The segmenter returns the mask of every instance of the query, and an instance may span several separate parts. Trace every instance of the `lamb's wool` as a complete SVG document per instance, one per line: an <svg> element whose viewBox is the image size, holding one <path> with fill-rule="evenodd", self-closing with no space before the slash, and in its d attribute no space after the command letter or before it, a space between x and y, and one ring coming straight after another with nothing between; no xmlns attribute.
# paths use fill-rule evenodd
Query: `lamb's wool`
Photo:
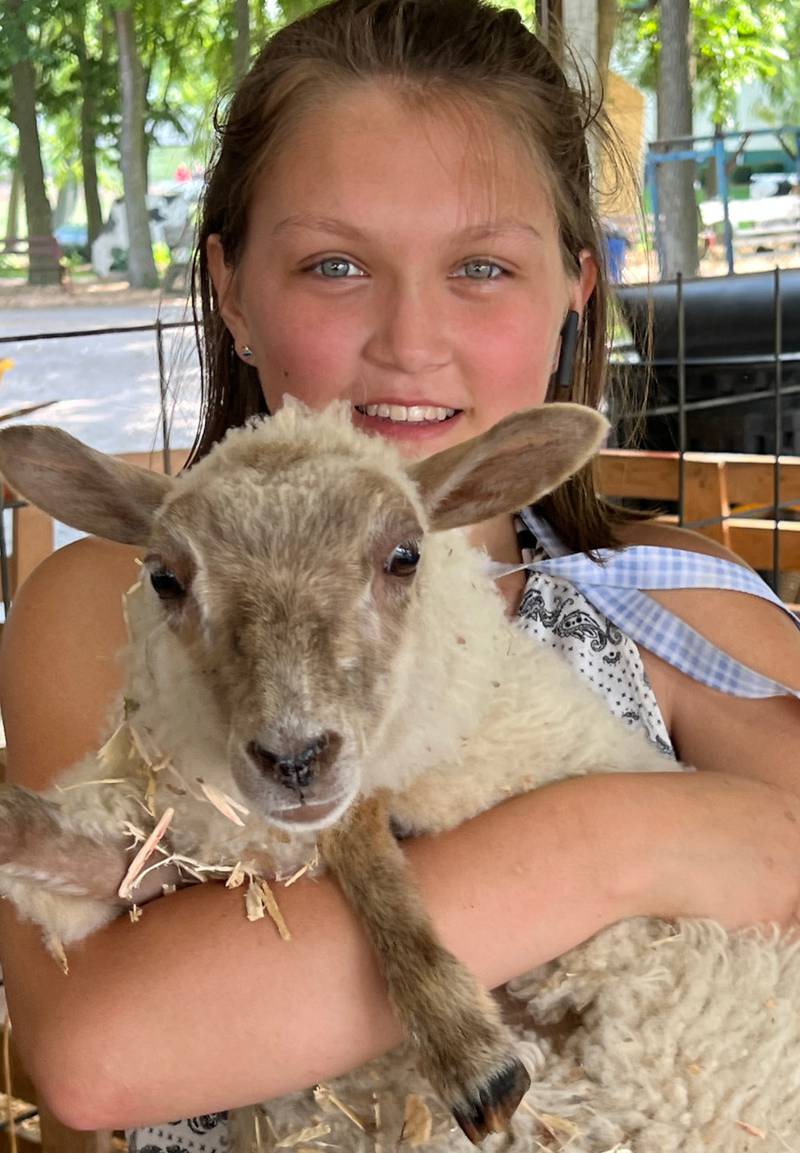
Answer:
<svg viewBox="0 0 800 1153"><path fill-rule="evenodd" d="M517 1150L568 1149L573 1153L739 1153L800 1151L800 950L787 936L727 935L717 926L683 921L678 932L664 922L641 920L614 926L556 963L512 984L520 1051L535 1081L514 1122ZM643 735L623 726L554 652L533 645L505 615L503 602L483 569L483 560L453 531L426 538L411 655L398 661L393 705L363 759L363 792L394 786L393 817L410 832L444 830L509 796L565 776L604 771L664 771L676 767L657 753ZM118 721L127 717L153 753L173 767L155 771L138 759L122 760L126 783L51 793L89 834L143 819L147 782L152 810L177 809L170 835L173 848L230 866L255 842L268 844L280 872L306 861L313 836L288 841L252 812L238 829L206 801L196 778L244 802L228 772L216 709L199 671L160 620L154 591L143 584L131 602L132 642ZM240 537L246 556L248 534L258 534L261 512L273 499L256 467L260 455L280 446L295 468L285 496L324 500L326 479L355 464L394 480L425 522L421 501L410 478L386 445L357 434L342 416L321 414L309 419L288 405L267 423L233 433L175 487L160 517L184 494L208 485L208 492L241 512ZM405 1126L419 1148L430 1124L429 1148L458 1151L471 1147L413 1068L407 1047L324 1088L270 1103L260 1131L264 1148L394 1150ZM48 895L58 909L36 907L28 914L69 941L79 939L114 913L77 902L69 909ZM103 778L101 762L87 757L61 784ZM242 1115L237 1153L250 1149L254 1121ZM562 1036L552 1040L537 1027L563 1020Z"/></svg>
<svg viewBox="0 0 800 1153"><path fill-rule="evenodd" d="M639 918L610 928L544 970L511 983L510 991L527 1005L533 1021L554 1021L575 1010L580 1023L568 1033L560 1052L551 1052L532 1095L538 1109L559 1114L574 1123L580 1133L568 1147L576 1153L595 1153L621 1142L637 1153L746 1153L753 1149L776 1153L800 1147L800 942L797 937L752 929L728 935L714 922L681 920L677 925Z"/></svg>

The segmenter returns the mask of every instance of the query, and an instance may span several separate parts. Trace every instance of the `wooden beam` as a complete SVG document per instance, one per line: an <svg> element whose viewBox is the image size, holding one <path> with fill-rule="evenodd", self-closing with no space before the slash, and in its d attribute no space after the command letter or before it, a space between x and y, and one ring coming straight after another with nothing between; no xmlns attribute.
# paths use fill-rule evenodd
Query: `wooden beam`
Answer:
<svg viewBox="0 0 800 1153"><path fill-rule="evenodd" d="M678 454L615 449L601 451L596 464L597 485L600 491L610 498L639 498L657 501L678 500Z"/></svg>
<svg viewBox="0 0 800 1153"><path fill-rule="evenodd" d="M677 501L679 489L679 454L671 452L647 452L635 450L608 449L600 453L597 466L598 484L601 491L610 497ZM688 453L684 455L687 464L706 465L715 469L721 461L725 466L728 498L731 505L772 505L774 498L774 458L752 454ZM800 456L780 456L780 496L783 504L800 502Z"/></svg>
<svg viewBox="0 0 800 1153"><path fill-rule="evenodd" d="M726 463L720 460L708 461L687 460L684 467L684 523L700 523L722 517L729 517L731 512L728 496ZM727 547L731 547L730 527L726 520L716 524L704 525L699 531Z"/></svg>
<svg viewBox="0 0 800 1153"><path fill-rule="evenodd" d="M755 504L766 505L774 503L774 467L773 458L743 455L730 456L726 464L729 499L733 505ZM783 456L779 458L780 464L780 498L783 505L800 502L800 456Z"/></svg>
<svg viewBox="0 0 800 1153"><path fill-rule="evenodd" d="M731 548L749 564L754 568L762 570L771 570L773 565L773 541L775 521L744 518L733 518L729 523ZM800 522L779 521L780 545L780 570L800 570Z"/></svg>

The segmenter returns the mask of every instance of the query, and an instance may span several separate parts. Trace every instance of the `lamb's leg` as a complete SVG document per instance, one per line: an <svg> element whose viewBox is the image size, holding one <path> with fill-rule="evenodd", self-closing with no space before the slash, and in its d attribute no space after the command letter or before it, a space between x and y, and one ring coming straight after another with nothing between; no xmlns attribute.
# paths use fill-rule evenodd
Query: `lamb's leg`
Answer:
<svg viewBox="0 0 800 1153"><path fill-rule="evenodd" d="M380 960L392 1003L418 1053L421 1070L452 1111L459 1125L473 1143L505 1128L529 1085L528 1073L514 1051L514 1038L503 1022L493 997L479 985L470 972L437 941L432 925L405 868L404 856L392 835L384 802L377 796L357 805L343 824L325 833L320 841L323 856L364 925Z"/></svg>
<svg viewBox="0 0 800 1153"><path fill-rule="evenodd" d="M23 787L0 782L0 894L11 900L23 917L39 923L49 935L53 935L67 943L80 938L114 917L124 906L117 896L117 889L124 874L127 861L127 849L121 830L109 830L108 839L99 840L80 831L79 822L52 801Z"/></svg>

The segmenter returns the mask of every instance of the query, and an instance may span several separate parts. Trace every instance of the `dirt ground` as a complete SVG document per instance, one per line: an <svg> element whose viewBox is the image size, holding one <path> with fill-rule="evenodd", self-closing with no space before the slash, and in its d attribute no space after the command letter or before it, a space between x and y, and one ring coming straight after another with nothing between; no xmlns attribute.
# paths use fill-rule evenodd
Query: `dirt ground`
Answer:
<svg viewBox="0 0 800 1153"><path fill-rule="evenodd" d="M161 299L180 304L188 295L182 291L164 293L162 289L131 289L126 280L91 281L68 281L60 286L31 287L22 282L7 284L0 282L0 310L24 308L83 307L148 303L156 305Z"/></svg>

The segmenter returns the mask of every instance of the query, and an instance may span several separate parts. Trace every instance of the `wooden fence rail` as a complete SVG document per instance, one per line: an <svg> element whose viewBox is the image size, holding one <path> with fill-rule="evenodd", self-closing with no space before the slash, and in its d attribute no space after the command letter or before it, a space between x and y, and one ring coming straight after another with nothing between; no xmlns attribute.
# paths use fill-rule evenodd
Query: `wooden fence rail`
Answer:
<svg viewBox="0 0 800 1153"><path fill-rule="evenodd" d="M774 457L742 454L686 453L684 459L684 521L687 525L729 547L754 568L767 571L773 567L773 542L776 524L767 510L761 518L742 515L750 509L760 509L774 505L775 467ZM680 460L678 453L605 450L600 455L598 466L598 487L609 498L638 498L659 502L679 500ZM800 521L778 520L780 571L800 570ZM800 456L779 457L781 508L796 505L800 511ZM706 522L727 518L717 525Z"/></svg>

